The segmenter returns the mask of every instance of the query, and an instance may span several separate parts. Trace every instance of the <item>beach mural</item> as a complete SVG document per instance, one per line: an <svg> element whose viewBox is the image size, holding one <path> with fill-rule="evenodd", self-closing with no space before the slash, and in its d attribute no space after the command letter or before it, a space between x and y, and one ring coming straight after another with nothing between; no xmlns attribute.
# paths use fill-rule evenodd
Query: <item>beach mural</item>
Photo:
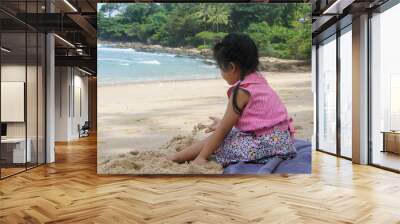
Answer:
<svg viewBox="0 0 400 224"><path fill-rule="evenodd" d="M275 4L181 3L98 3L98 44L97 48L98 78L98 174L259 174L282 173L311 173L311 144L313 129L313 96L311 90L311 8L309 4ZM237 94L241 114L236 112L228 90L239 82L242 69L257 64L257 70L248 70L242 82L251 84L239 86L245 92ZM244 131L243 121L258 119L249 130ZM252 105L258 100L264 109L258 112L249 113L261 105ZM279 119L277 123L269 123L270 118ZM258 83L255 91L252 84ZM256 50L258 57L253 57Z"/></svg>
<svg viewBox="0 0 400 224"><path fill-rule="evenodd" d="M98 68L102 73L98 84L100 85L128 83L133 83L153 81L182 80L204 79L211 78L218 78L218 70L211 59L196 58L167 53L156 53L136 51L134 48L125 48L117 47L112 44L99 44L98 49Z"/></svg>

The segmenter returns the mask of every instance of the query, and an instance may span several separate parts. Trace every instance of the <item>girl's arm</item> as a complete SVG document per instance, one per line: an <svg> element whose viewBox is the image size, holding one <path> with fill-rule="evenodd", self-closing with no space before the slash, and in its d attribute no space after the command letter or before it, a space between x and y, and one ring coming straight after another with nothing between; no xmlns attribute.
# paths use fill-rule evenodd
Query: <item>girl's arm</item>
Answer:
<svg viewBox="0 0 400 224"><path fill-rule="evenodd" d="M201 164L206 162L209 155L210 155L217 149L224 139L226 135L238 121L241 116L235 112L233 108L232 97L233 93L230 98L224 115L219 125L217 126L215 131L211 134L210 139L203 147L201 151L194 161L194 163ZM242 89L238 89L237 96L237 104L239 108L243 110L250 98L250 96L248 92Z"/></svg>
<svg viewBox="0 0 400 224"><path fill-rule="evenodd" d="M209 118L214 121L213 122L210 126L209 124L208 128L204 131L207 133L215 131L218 125L220 124L221 120L221 119L216 117L210 116Z"/></svg>

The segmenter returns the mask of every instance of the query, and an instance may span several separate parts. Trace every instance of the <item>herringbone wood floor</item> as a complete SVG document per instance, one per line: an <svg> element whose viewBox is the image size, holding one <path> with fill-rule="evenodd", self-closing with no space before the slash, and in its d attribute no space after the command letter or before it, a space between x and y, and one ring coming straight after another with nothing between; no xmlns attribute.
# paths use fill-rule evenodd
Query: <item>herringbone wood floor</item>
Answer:
<svg viewBox="0 0 400 224"><path fill-rule="evenodd" d="M351 162L318 152L313 153L313 175L294 175L287 177L276 176L192 177L169 177L97 176L96 171L96 139L91 137L80 141L67 144L58 144L56 152L57 163L40 167L7 179L0 181L0 223L178 223L355 223L400 223L400 175L371 167L352 165Z"/></svg>

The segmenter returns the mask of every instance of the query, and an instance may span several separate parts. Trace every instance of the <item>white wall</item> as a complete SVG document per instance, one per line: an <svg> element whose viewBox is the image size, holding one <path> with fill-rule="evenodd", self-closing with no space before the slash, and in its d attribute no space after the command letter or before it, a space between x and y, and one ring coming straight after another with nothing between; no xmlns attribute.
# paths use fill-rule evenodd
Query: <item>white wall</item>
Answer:
<svg viewBox="0 0 400 224"><path fill-rule="evenodd" d="M68 125L69 109L69 98L68 94L70 81L69 70L67 67L56 67L55 70L55 114L54 112L55 118L55 141L68 141L69 123Z"/></svg>
<svg viewBox="0 0 400 224"><path fill-rule="evenodd" d="M78 128L77 129L78 124L83 125L85 121L88 121L88 78L81 75L80 71L77 76L76 74L77 70L75 70L74 81L73 86L74 84L74 96L72 96L75 102L74 107L72 110L73 119L71 120L72 124L72 126L71 135L75 137L79 137Z"/></svg>
<svg viewBox="0 0 400 224"><path fill-rule="evenodd" d="M19 113L22 113L22 121L18 122L5 122L7 125L7 137L12 138L24 138L25 134L29 140L29 147L31 150L32 162L36 162L37 158L39 163L44 163L45 155L45 142L44 138L45 132L44 128L45 124L44 115L44 98L45 100L44 91L44 75L40 67L22 64L2 64L1 69L2 82L23 82L26 86L26 107L24 102L22 102L23 106L17 109L4 106L1 109L3 114L4 112L13 113L17 113L17 111L11 111L14 110L20 110ZM24 89L20 90L20 94L24 94ZM7 95L2 95L2 98L8 98ZM26 111L26 121L24 116ZM4 94L4 89L2 89L2 93Z"/></svg>
<svg viewBox="0 0 400 224"><path fill-rule="evenodd" d="M56 67L56 80L55 84L56 88L55 95L55 122L56 124L55 141L69 141L79 138L78 125L83 125L88 119L88 78L81 72L75 68L69 67Z"/></svg>
<svg viewBox="0 0 400 224"><path fill-rule="evenodd" d="M26 69L25 65L4 65L4 63L1 67L1 81L18 81L25 82ZM25 135L25 122L10 122L8 123L7 124L7 136L10 137L24 137ZM6 110L6 108L1 108L1 110Z"/></svg>

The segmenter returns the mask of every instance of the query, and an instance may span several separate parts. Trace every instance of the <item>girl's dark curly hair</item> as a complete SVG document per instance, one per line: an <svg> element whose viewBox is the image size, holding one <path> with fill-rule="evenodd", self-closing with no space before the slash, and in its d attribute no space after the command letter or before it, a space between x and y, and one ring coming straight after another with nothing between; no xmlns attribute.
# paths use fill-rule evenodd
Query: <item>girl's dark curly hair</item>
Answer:
<svg viewBox="0 0 400 224"><path fill-rule="evenodd" d="M238 83L235 87L233 91L233 108L236 113L241 114L242 110L238 107L236 98L237 94L241 81L243 81L246 76L257 70L258 64L259 64L258 49L255 43L248 35L239 33L230 33L224 37L221 41L216 44L213 49L213 55L218 65L221 70L226 70L231 62L240 68L240 79Z"/></svg>

